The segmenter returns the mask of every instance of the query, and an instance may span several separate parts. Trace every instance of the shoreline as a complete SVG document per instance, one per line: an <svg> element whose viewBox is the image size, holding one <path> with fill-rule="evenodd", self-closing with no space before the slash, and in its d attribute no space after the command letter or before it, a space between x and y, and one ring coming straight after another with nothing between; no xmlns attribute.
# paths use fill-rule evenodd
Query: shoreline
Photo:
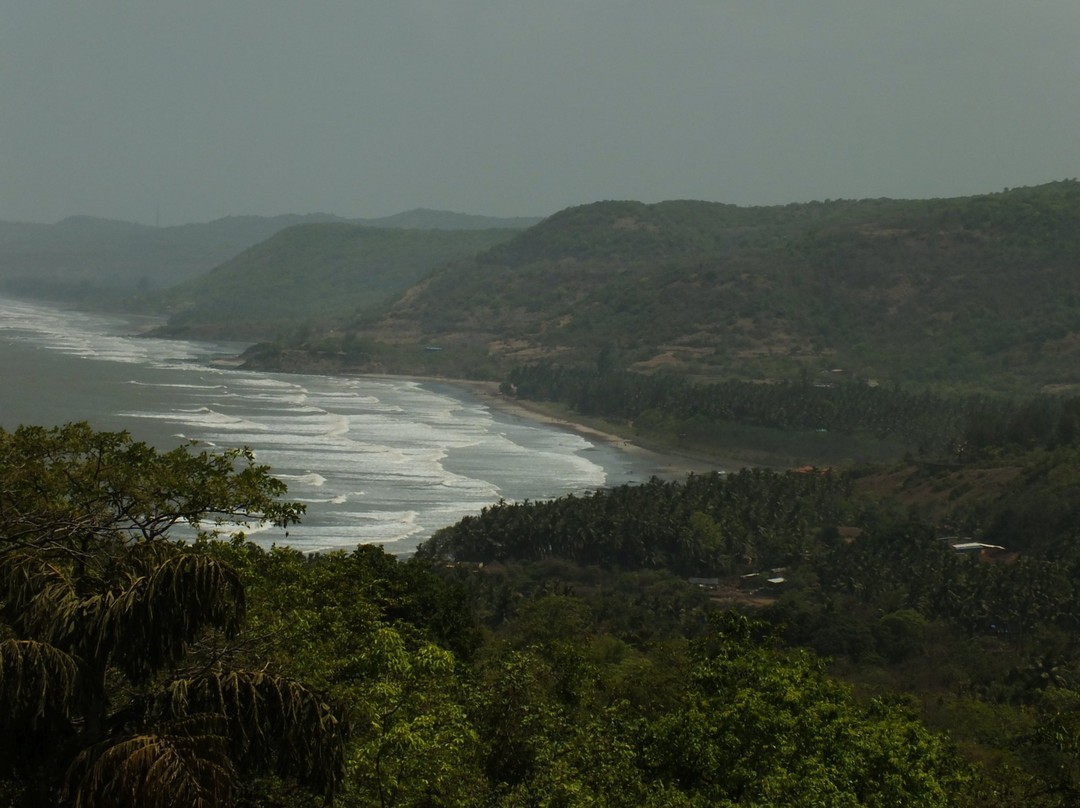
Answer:
<svg viewBox="0 0 1080 808"><path fill-rule="evenodd" d="M423 383L443 384L463 390L494 411L572 432L591 441L604 444L638 458L646 460L654 466L654 474L659 478L678 481L691 474L702 474L715 471L728 472L748 465L737 461L706 457L672 449L655 449L644 446L630 438L616 434L564 417L553 415L540 406L527 401L508 398L500 392L498 382L411 375L396 378L408 378ZM389 376L394 374L370 374Z"/></svg>
<svg viewBox="0 0 1080 808"><path fill-rule="evenodd" d="M648 446L637 440L592 426L562 415L554 415L540 404L505 396L499 391L499 382L406 373L369 373L342 371L336 373L318 369L298 370L276 372L293 373L317 373L328 375L410 380L423 384L445 385L466 393L495 412L572 432L592 442L605 445L651 465L652 476L671 481L681 481L691 474L735 471L753 465L744 461L671 448ZM241 356L215 358L209 362L213 366L229 369L241 369L247 361Z"/></svg>

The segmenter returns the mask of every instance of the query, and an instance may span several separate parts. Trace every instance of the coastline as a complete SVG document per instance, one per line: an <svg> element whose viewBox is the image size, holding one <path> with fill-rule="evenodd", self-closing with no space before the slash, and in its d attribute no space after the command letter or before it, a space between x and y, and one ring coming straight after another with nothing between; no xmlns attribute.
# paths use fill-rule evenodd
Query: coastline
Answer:
<svg viewBox="0 0 1080 808"><path fill-rule="evenodd" d="M716 471L732 471L747 465L738 461L711 458L671 449L652 449L624 436L608 432L564 417L556 416L531 402L508 398L500 392L498 382L456 379L428 376L407 376L419 382L447 385L467 392L493 411L570 431L596 443L602 443L652 464L655 476L663 479L681 480L690 474L701 474Z"/></svg>
<svg viewBox="0 0 1080 808"><path fill-rule="evenodd" d="M505 396L500 391L500 382L409 373L365 372L298 367L276 372L293 373L311 373L360 377L411 380L422 384L441 385L466 393L495 412L572 432L596 444L602 444L645 463L650 467L652 476L671 481L681 481L691 474L735 471L755 464L741 460L664 446L651 446L626 435L618 434L576 420L563 414L555 415L541 404ZM242 356L214 358L209 364L220 368L237 369L245 367L248 361Z"/></svg>

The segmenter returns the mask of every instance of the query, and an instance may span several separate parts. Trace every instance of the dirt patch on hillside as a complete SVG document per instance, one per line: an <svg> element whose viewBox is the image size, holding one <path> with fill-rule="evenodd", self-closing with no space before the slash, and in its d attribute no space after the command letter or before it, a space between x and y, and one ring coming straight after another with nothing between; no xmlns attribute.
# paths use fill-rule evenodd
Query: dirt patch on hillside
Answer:
<svg viewBox="0 0 1080 808"><path fill-rule="evenodd" d="M856 482L856 487L860 492L876 497L888 497L906 506L934 509L947 506L950 510L998 497L1023 472L1020 466L1005 466L990 468L944 468L925 465L913 465L887 473L863 477Z"/></svg>
<svg viewBox="0 0 1080 808"><path fill-rule="evenodd" d="M644 230L648 232L658 232L659 229L657 225L653 223L643 222L633 217L622 217L614 220L612 224L613 229L620 230Z"/></svg>

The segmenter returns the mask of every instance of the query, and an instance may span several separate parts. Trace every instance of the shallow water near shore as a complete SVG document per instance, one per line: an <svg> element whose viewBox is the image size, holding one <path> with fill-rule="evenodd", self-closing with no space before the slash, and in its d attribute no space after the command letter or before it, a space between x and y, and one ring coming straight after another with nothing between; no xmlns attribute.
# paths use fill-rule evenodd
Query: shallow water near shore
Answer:
<svg viewBox="0 0 1080 808"><path fill-rule="evenodd" d="M243 345L138 338L141 323L133 318L70 311L47 305L0 298L0 425L9 430L22 423L47 425L86 420L98 429L123 430L164 450L193 439L212 447L248 446L289 485L289 498L306 503L308 516L287 535L276 529L258 529L251 538L266 546L286 543L304 552L354 547L359 543L382 544L389 552L408 554L434 531L499 500L545 499L646 479L655 471L648 461L564 430L495 411L469 392L448 384L400 378L276 374L213 367L211 358L236 354Z"/></svg>

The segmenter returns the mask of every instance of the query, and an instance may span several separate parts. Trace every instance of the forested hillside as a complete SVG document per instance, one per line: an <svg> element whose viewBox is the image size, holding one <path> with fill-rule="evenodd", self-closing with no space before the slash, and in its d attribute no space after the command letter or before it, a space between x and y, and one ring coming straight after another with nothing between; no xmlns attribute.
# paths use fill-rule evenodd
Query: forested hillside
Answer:
<svg viewBox="0 0 1080 808"><path fill-rule="evenodd" d="M506 227L481 230L378 228L348 223L303 224L283 230L204 275L167 290L156 299L171 315L163 334L265 338L330 327L360 311L371 312L417 282L443 263L480 252L511 237L515 231Z"/></svg>
<svg viewBox="0 0 1080 808"><path fill-rule="evenodd" d="M1077 384L1080 308L1080 182L1065 181L982 196L950 199L831 201L762 208L687 201L657 203L601 202L565 210L477 257L442 268L407 293L379 323L356 322L345 325L366 346L353 359L359 368L376 362L406 370L421 369L423 362L405 349L439 344L442 364L459 373L500 375L510 367L547 359L572 367L610 366L649 373L667 368L697 378L795 379L802 372L839 368L859 378L1026 391Z"/></svg>

